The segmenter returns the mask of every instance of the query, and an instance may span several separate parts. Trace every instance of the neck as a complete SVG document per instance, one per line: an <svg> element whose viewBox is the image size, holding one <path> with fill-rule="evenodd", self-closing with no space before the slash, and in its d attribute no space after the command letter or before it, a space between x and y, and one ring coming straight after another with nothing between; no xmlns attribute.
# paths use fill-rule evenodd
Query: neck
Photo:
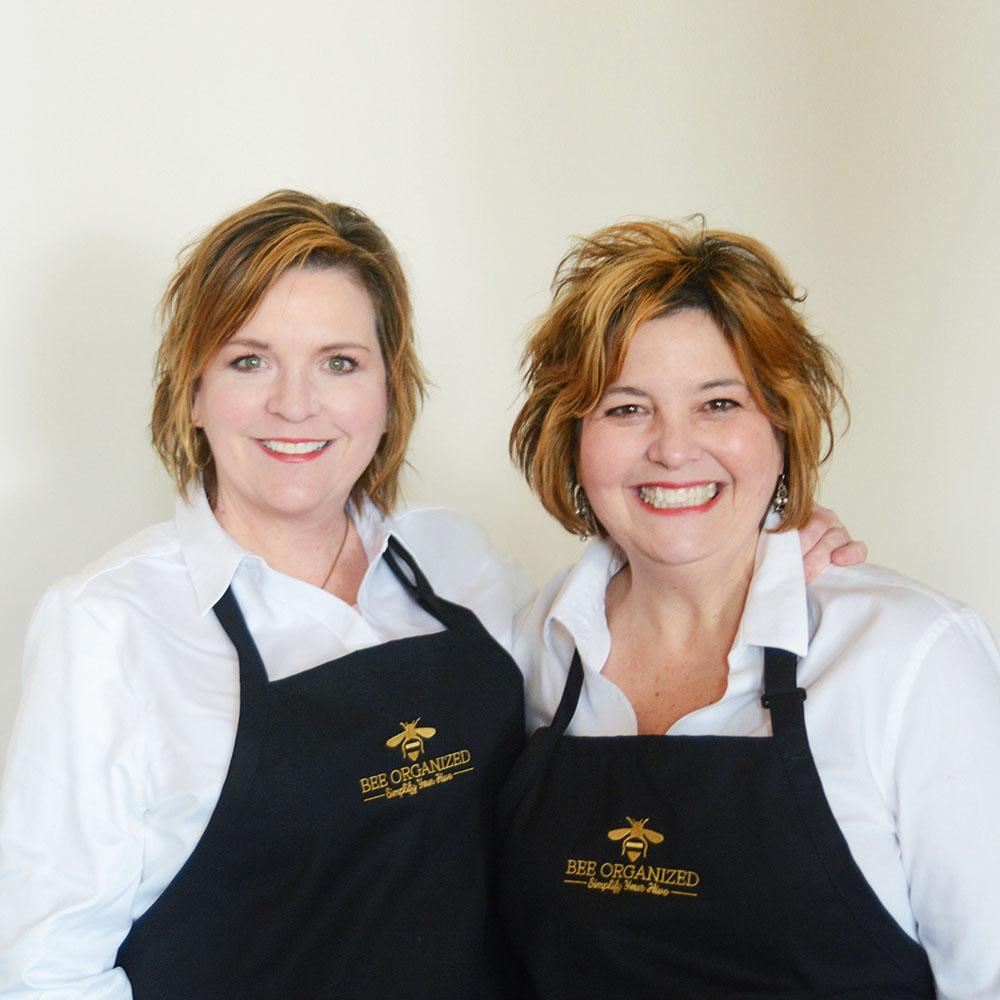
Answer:
<svg viewBox="0 0 1000 1000"><path fill-rule="evenodd" d="M738 628L753 571L757 536L752 547L748 544L740 554L729 553L725 560L679 566L664 566L640 555L634 556L608 586L607 601L609 620L627 621L647 634L659 635L667 645L685 649L696 636L699 645L710 644L724 653L730 649Z"/></svg>
<svg viewBox="0 0 1000 1000"><path fill-rule="evenodd" d="M262 557L271 568L288 576L322 587L329 576L332 565L345 539L345 533L350 533L350 520L345 509L338 508L327 515L303 521L299 519L269 517L265 519L250 517L236 507L227 507L221 497L215 508L216 518L227 533L244 548Z"/></svg>

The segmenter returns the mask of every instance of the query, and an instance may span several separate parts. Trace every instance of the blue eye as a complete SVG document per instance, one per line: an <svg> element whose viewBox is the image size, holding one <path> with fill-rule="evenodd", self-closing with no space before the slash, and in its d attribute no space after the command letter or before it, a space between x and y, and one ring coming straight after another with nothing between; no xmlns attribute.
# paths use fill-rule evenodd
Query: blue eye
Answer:
<svg viewBox="0 0 1000 1000"><path fill-rule="evenodd" d="M250 354L241 356L230 362L229 367L239 371L252 371L259 370L263 365L263 359L257 355Z"/></svg>

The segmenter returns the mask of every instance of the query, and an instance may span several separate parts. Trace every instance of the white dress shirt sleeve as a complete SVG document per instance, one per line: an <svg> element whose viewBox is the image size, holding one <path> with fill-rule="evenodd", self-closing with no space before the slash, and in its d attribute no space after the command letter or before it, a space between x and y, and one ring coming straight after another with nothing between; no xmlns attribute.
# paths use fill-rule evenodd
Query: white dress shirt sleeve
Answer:
<svg viewBox="0 0 1000 1000"><path fill-rule="evenodd" d="M914 680L900 714L894 764L899 845L920 941L928 953L941 1000L997 1000L1000 996L1000 654L983 622L969 611L948 612L931 623L910 657Z"/></svg>
<svg viewBox="0 0 1000 1000"><path fill-rule="evenodd" d="M5 1000L130 1000L132 991L124 972L114 967L116 951L131 927L132 907L143 863L142 797L135 784L141 772L143 703L130 684L129 664L122 661L124 614L106 601L93 602L65 586L48 592L34 615L26 646L23 696L7 763L0 832L0 991Z"/></svg>

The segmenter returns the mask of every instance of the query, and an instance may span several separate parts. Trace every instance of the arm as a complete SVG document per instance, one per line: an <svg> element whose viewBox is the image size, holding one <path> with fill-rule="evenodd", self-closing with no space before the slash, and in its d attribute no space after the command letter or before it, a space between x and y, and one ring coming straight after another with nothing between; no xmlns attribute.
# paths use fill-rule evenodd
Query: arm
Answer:
<svg viewBox="0 0 1000 1000"><path fill-rule="evenodd" d="M140 706L126 679L117 652L118 643L111 615L68 592L56 590L45 597L33 620L26 645L24 693L9 753L0 814L0 997L10 1000L132 1000L131 988L122 970L113 968L117 949L131 926L132 906L142 867L141 810L133 779L138 770Z"/></svg>
<svg viewBox="0 0 1000 1000"><path fill-rule="evenodd" d="M931 625L917 649L917 672L903 712L894 762L897 798L897 834L918 935L929 956L941 1000L994 1000L1000 996L1000 721L1000 653L982 622L969 612L951 614Z"/></svg>
<svg viewBox="0 0 1000 1000"><path fill-rule="evenodd" d="M831 564L848 566L863 562L867 557L867 549L863 542L851 540L850 536L833 511L816 504L809 522L800 531L806 582L810 581Z"/></svg>

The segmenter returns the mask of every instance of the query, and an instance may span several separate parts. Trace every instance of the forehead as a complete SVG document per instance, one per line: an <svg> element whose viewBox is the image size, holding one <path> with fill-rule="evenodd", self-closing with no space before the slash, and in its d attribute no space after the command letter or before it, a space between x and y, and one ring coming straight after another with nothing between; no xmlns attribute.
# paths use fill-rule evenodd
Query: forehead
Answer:
<svg viewBox="0 0 1000 1000"><path fill-rule="evenodd" d="M256 309L244 325L256 322L278 322L309 319L326 320L341 318L343 322L365 322L374 320L374 306L368 291L352 271L342 268L299 268L290 268L276 279L260 300Z"/></svg>
<svg viewBox="0 0 1000 1000"><path fill-rule="evenodd" d="M622 384L670 382L677 385L694 384L725 379L742 380L742 373L735 352L712 316L701 310L687 309L650 320L640 325L632 337L620 374L608 388L612 389Z"/></svg>

